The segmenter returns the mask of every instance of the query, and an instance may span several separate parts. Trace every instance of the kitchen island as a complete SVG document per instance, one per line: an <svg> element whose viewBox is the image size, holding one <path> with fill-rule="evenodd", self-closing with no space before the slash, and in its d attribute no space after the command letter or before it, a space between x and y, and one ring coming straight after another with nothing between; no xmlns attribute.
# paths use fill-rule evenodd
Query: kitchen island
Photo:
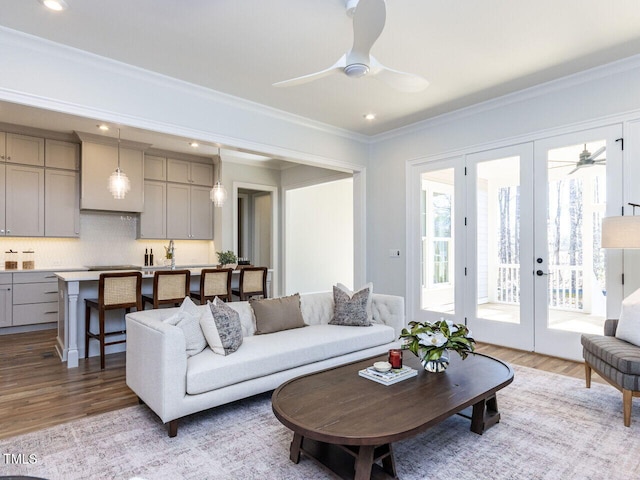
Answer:
<svg viewBox="0 0 640 480"><path fill-rule="evenodd" d="M84 299L98 297L98 280L101 273L107 273L107 271L90 271L85 269L71 271L57 272L59 294L58 323L56 345L56 349L62 361L66 361L68 368L78 367L80 357L84 357L85 321ZM143 275L142 293L147 294L152 294L154 271L159 269L168 270L168 267L140 267L139 269L117 270L122 271L141 270ZM176 269L188 269L191 273L191 291L198 291L201 271L206 268L215 268L215 265L201 265L196 267L190 266L176 266ZM105 321L110 325L109 330L125 329L123 311L108 311ZM127 344L119 344L107 346L107 354L124 351ZM269 268L267 276L267 288L268 296L272 296L271 282L273 270ZM89 356L95 356L99 355L97 342L91 342ZM238 285L240 270L235 270L232 277L232 284ZM115 271L111 268L108 272Z"/></svg>

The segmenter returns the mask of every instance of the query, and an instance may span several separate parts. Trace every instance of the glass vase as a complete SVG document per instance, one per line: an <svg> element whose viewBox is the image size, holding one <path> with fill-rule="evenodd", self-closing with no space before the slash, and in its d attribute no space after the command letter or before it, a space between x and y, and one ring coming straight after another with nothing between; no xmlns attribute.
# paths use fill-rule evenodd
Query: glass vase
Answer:
<svg viewBox="0 0 640 480"><path fill-rule="evenodd" d="M425 370L429 372L436 373L444 372L448 366L450 361L449 351L445 349L442 353L441 357L437 359L433 360L424 360L424 356L421 362Z"/></svg>

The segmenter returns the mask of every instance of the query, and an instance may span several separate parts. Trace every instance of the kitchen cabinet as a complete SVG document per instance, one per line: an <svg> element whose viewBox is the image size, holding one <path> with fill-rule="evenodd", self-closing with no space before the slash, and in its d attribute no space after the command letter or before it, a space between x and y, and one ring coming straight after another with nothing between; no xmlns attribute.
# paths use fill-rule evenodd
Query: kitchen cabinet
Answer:
<svg viewBox="0 0 640 480"><path fill-rule="evenodd" d="M176 239L190 239L209 240L213 238L213 210L212 203L209 198L209 188L175 183L167 183L167 238Z"/></svg>
<svg viewBox="0 0 640 480"><path fill-rule="evenodd" d="M29 236L33 237L44 236L44 209L45 205L44 192L44 168L7 164L5 168L4 196L5 200L5 222L0 227L0 234L8 236Z"/></svg>
<svg viewBox="0 0 640 480"><path fill-rule="evenodd" d="M188 184L207 186L213 187L213 164L203 163L167 158L167 181Z"/></svg>
<svg viewBox="0 0 640 480"><path fill-rule="evenodd" d="M145 180L144 185L144 209L140 216L139 229L139 238L152 239L162 239L167 238L167 183L160 181Z"/></svg>
<svg viewBox="0 0 640 480"><path fill-rule="evenodd" d="M158 156L150 155L145 154L144 159L144 180L151 180L166 181L166 158Z"/></svg>
<svg viewBox="0 0 640 480"><path fill-rule="evenodd" d="M79 175L77 171L50 169L46 169L45 174L45 216L44 235L48 237L80 237L79 193Z"/></svg>
<svg viewBox="0 0 640 480"><path fill-rule="evenodd" d="M57 322L58 314L58 285L56 275L51 272L21 272L13 274L12 326L20 326L36 324Z"/></svg>
<svg viewBox="0 0 640 480"><path fill-rule="evenodd" d="M149 145L126 141L122 141L120 145L112 139L85 133L76 133L82 139L81 158L81 180L80 209L100 210L124 212L142 212L144 204L143 185L143 177L144 151ZM123 199L115 199L108 188L108 179L118 166L118 151L120 147L120 167L130 180L131 189Z"/></svg>
<svg viewBox="0 0 640 480"><path fill-rule="evenodd" d="M12 275L9 273L0 273L0 327L7 327L12 325Z"/></svg>
<svg viewBox="0 0 640 480"><path fill-rule="evenodd" d="M11 133L1 133L2 141L0 144L0 160L12 163L17 163L25 165L44 166L45 140L41 138Z"/></svg>
<svg viewBox="0 0 640 480"><path fill-rule="evenodd" d="M70 170L79 170L79 157L80 145L75 143L48 139L47 139L45 141L45 166L49 168L56 168Z"/></svg>

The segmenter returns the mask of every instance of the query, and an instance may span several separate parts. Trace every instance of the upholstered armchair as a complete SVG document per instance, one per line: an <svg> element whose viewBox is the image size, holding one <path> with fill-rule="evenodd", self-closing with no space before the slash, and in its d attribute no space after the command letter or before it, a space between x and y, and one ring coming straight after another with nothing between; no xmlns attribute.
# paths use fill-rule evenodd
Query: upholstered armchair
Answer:
<svg viewBox="0 0 640 480"><path fill-rule="evenodd" d="M616 388L623 393L623 411L624 425L629 427L631 422L632 398L640 396L640 347L616 337L616 332L618 325L618 320L605 320L604 335L583 334L581 340L583 347L583 355L585 362L586 387L590 389L592 369Z"/></svg>

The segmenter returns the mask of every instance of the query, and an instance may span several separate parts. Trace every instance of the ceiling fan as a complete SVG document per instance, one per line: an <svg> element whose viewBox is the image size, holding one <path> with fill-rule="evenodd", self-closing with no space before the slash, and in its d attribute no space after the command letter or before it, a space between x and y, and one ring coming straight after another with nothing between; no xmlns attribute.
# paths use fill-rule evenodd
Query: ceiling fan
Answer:
<svg viewBox="0 0 640 480"><path fill-rule="evenodd" d="M573 162L557 160L552 160L550 161L561 163L575 163L575 167L572 171L567 174L570 175L574 173L578 170L582 168L600 164L604 164L606 161L606 157L598 160L597 159L606 149L605 145L597 149L592 155L586 148L586 143L584 146L584 150L580 153L578 162ZM562 168L567 166L562 165L561 166L551 167L552 168Z"/></svg>
<svg viewBox="0 0 640 480"><path fill-rule="evenodd" d="M335 73L343 73L352 78L370 76L386 83L393 88L405 92L417 92L426 88L430 83L421 76L391 69L379 63L370 53L371 48L382 32L386 18L386 7L385 0L346 0L347 15L353 16L353 26L354 38L353 47L338 60L335 64L328 68L311 74L275 83L273 86L280 87L286 87L298 85L313 81Z"/></svg>

